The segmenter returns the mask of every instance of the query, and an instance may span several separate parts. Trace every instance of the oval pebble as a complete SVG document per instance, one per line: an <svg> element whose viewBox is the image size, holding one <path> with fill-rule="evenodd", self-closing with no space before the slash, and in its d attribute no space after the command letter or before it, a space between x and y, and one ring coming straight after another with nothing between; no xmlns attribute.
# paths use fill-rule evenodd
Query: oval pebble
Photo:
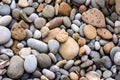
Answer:
<svg viewBox="0 0 120 80"><path fill-rule="evenodd" d="M41 32L39 30L35 30L34 34L33 35L34 38L36 39L40 39L41 37Z"/></svg>
<svg viewBox="0 0 120 80"><path fill-rule="evenodd" d="M77 25L73 24L72 23L71 28L72 30L76 32L80 31L79 30L79 27Z"/></svg>
<svg viewBox="0 0 120 80"><path fill-rule="evenodd" d="M8 26L8 24L12 21L12 17L9 15L5 15L7 16L2 16L4 17L0 18L0 25L3 26Z"/></svg>
<svg viewBox="0 0 120 80"><path fill-rule="evenodd" d="M42 72L46 77L53 80L55 78L55 74L51 71L47 69L43 69Z"/></svg>
<svg viewBox="0 0 120 80"><path fill-rule="evenodd" d="M8 49L4 48L6 49L1 49L1 51L0 52L7 55L11 57L15 55L14 54L12 50L10 49Z"/></svg>
<svg viewBox="0 0 120 80"><path fill-rule="evenodd" d="M71 60L67 61L68 62L64 65L64 69L66 69L66 70L70 68L71 68L74 63L74 60Z"/></svg>
<svg viewBox="0 0 120 80"><path fill-rule="evenodd" d="M6 15L10 14L10 7L7 5L1 5L0 8L0 15Z"/></svg>

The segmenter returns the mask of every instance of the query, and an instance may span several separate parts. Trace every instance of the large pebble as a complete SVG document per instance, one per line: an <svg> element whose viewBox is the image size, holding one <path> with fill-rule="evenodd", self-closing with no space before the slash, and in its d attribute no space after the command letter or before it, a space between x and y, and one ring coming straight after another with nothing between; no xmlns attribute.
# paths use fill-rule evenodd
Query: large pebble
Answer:
<svg viewBox="0 0 120 80"><path fill-rule="evenodd" d="M103 50L106 52L104 53L109 53L111 49L115 46L113 42L108 42L110 43L106 43L103 48Z"/></svg>
<svg viewBox="0 0 120 80"><path fill-rule="evenodd" d="M114 56L114 62L116 65L120 65L120 52L117 52Z"/></svg>
<svg viewBox="0 0 120 80"><path fill-rule="evenodd" d="M1 51L0 52L7 55L11 57L14 55L13 51L10 49L1 49Z"/></svg>
<svg viewBox="0 0 120 80"><path fill-rule="evenodd" d="M44 8L42 13L45 18L50 18L54 17L54 12L55 14L54 9L54 7L50 5L46 5L45 8Z"/></svg>
<svg viewBox="0 0 120 80"><path fill-rule="evenodd" d="M108 78L112 76L112 72L108 70L107 70L103 72L103 76L104 78Z"/></svg>
<svg viewBox="0 0 120 80"><path fill-rule="evenodd" d="M39 30L35 30L33 37L36 39L40 39L41 37L41 32Z"/></svg>
<svg viewBox="0 0 120 80"><path fill-rule="evenodd" d="M82 20L85 21L85 22L90 24L96 27L105 27L105 20L104 16L102 12L96 8L91 8L93 9L90 9L82 14Z"/></svg>
<svg viewBox="0 0 120 80"><path fill-rule="evenodd" d="M55 78L55 74L51 71L47 69L43 69L42 72L46 77L53 80Z"/></svg>
<svg viewBox="0 0 120 80"><path fill-rule="evenodd" d="M72 0L75 2L79 4L83 4L87 1L85 0Z"/></svg>
<svg viewBox="0 0 120 80"><path fill-rule="evenodd" d="M112 62L110 58L111 57L105 56L103 56L101 60L103 60L103 65L107 68L111 68L112 64Z"/></svg>
<svg viewBox="0 0 120 80"><path fill-rule="evenodd" d="M10 14L10 7L7 5L1 5L0 8L0 15L6 15Z"/></svg>
<svg viewBox="0 0 120 80"><path fill-rule="evenodd" d="M7 16L2 16L4 17L0 18L0 25L3 26L8 26L8 24L12 21L12 17L8 15L5 15Z"/></svg>
<svg viewBox="0 0 120 80"><path fill-rule="evenodd" d="M24 71L24 61L21 57L17 56L13 56L10 61L10 64L7 70L7 75L11 78L17 79L21 77L23 75Z"/></svg>
<svg viewBox="0 0 120 80"><path fill-rule="evenodd" d="M115 0L116 5L115 6L117 14L119 14L120 16L120 7L119 3L120 5L120 0Z"/></svg>
<svg viewBox="0 0 120 80"><path fill-rule="evenodd" d="M34 72L37 67L37 60L35 56L34 55L30 55L28 56L27 56L24 62L24 68L26 72L30 73Z"/></svg>
<svg viewBox="0 0 120 80"><path fill-rule="evenodd" d="M69 18L70 17L64 17L63 20L63 22L66 27L70 27L71 26L71 22Z"/></svg>
<svg viewBox="0 0 120 80"><path fill-rule="evenodd" d="M49 34L49 28L47 27L42 27L40 31L41 33L41 37L44 38Z"/></svg>
<svg viewBox="0 0 120 80"><path fill-rule="evenodd" d="M43 54L38 54L37 57L39 67L43 68L47 68L51 66L51 61L50 57L46 54L42 53Z"/></svg>
<svg viewBox="0 0 120 80"><path fill-rule="evenodd" d="M59 49L60 54L64 57L63 58L68 60L72 59L77 56L79 49L79 47L75 40L73 38L69 37L67 41L64 43L62 43Z"/></svg>
<svg viewBox="0 0 120 80"><path fill-rule="evenodd" d="M8 28L4 27L5 26L0 26L0 34L3 34L1 35L0 36L0 44L4 44L8 42L9 41L11 37L11 33Z"/></svg>
<svg viewBox="0 0 120 80"><path fill-rule="evenodd" d="M51 53L52 53L56 54L58 51L60 45L59 42L53 39L52 39L48 41L48 47Z"/></svg>
<svg viewBox="0 0 120 80"><path fill-rule="evenodd" d="M32 38L28 39L27 42L28 46L41 52L47 52L48 51L48 47L47 44L39 40Z"/></svg>
<svg viewBox="0 0 120 80"><path fill-rule="evenodd" d="M95 28L91 25L86 25L83 30L85 35L88 39L94 39L96 37L97 33Z"/></svg>
<svg viewBox="0 0 120 80"><path fill-rule="evenodd" d="M22 10L28 15L30 15L35 12L35 9L32 7L27 7Z"/></svg>
<svg viewBox="0 0 120 80"><path fill-rule="evenodd" d="M27 7L29 5L27 0L19 0L18 3L19 6L22 7Z"/></svg>
<svg viewBox="0 0 120 80"><path fill-rule="evenodd" d="M78 77L77 73L74 72L70 72L70 76L71 80L78 80L79 79L79 75Z"/></svg>
<svg viewBox="0 0 120 80"><path fill-rule="evenodd" d="M100 80L100 76L97 72L93 71L91 71L87 73L86 76L88 79L89 80Z"/></svg>

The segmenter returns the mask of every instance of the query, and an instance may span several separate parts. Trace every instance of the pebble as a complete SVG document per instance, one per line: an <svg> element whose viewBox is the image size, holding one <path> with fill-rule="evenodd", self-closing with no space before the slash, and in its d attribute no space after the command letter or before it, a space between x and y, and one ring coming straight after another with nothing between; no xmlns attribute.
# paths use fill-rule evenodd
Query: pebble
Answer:
<svg viewBox="0 0 120 80"><path fill-rule="evenodd" d="M73 24L72 23L71 28L74 32L78 32L79 31L79 27L77 25Z"/></svg>
<svg viewBox="0 0 120 80"><path fill-rule="evenodd" d="M17 48L21 49L24 48L24 44L22 43L18 43L17 46Z"/></svg>
<svg viewBox="0 0 120 80"><path fill-rule="evenodd" d="M11 0L2 0L3 3L10 4L11 2Z"/></svg>
<svg viewBox="0 0 120 80"><path fill-rule="evenodd" d="M41 12L43 10L44 6L42 3L40 3L36 11L39 12Z"/></svg>
<svg viewBox="0 0 120 80"><path fill-rule="evenodd" d="M69 69L73 66L74 62L74 60L71 60L67 61L68 62L64 65L64 69L68 70Z"/></svg>
<svg viewBox="0 0 120 80"><path fill-rule="evenodd" d="M29 17L29 19L32 21L36 21L34 20L40 17L36 14L36 13L32 13Z"/></svg>
<svg viewBox="0 0 120 80"><path fill-rule="evenodd" d="M56 36L56 39L60 42L64 42L68 40L68 33L63 29L61 30L60 30Z"/></svg>
<svg viewBox="0 0 120 80"><path fill-rule="evenodd" d="M13 56L10 60L10 64L8 68L7 69L7 74L10 78L14 78L15 79L19 78L23 75L24 71L24 66L23 68L24 64L24 60L20 57L16 55L17 56Z"/></svg>
<svg viewBox="0 0 120 80"><path fill-rule="evenodd" d="M63 22L66 27L70 27L71 26L71 22L69 18L70 17L64 17L63 20Z"/></svg>
<svg viewBox="0 0 120 80"><path fill-rule="evenodd" d="M107 17L105 18L107 23L113 27L115 26L113 22Z"/></svg>
<svg viewBox="0 0 120 80"><path fill-rule="evenodd" d="M74 72L70 72L70 79L73 80L78 80L79 79L78 75Z"/></svg>
<svg viewBox="0 0 120 80"><path fill-rule="evenodd" d="M23 48L19 51L19 55L23 58L25 59L25 58L31 54L31 48Z"/></svg>
<svg viewBox="0 0 120 80"><path fill-rule="evenodd" d="M116 11L119 16L120 14L120 4L119 6L120 1L119 0L115 0L116 5L115 6Z"/></svg>
<svg viewBox="0 0 120 80"><path fill-rule="evenodd" d="M59 61L55 64L59 67L63 67L67 62L66 60L61 60Z"/></svg>
<svg viewBox="0 0 120 80"><path fill-rule="evenodd" d="M95 43L95 49L98 50L102 47L101 46L99 42L97 40Z"/></svg>
<svg viewBox="0 0 120 80"><path fill-rule="evenodd" d="M50 70L54 72L58 72L59 71L59 67L56 65L54 65L50 67Z"/></svg>
<svg viewBox="0 0 120 80"><path fill-rule="evenodd" d="M79 50L79 56L82 56L85 52L85 47L83 46L81 46Z"/></svg>
<svg viewBox="0 0 120 80"><path fill-rule="evenodd" d="M78 26L82 25L80 24L82 23L78 20L73 20L72 23Z"/></svg>
<svg viewBox="0 0 120 80"><path fill-rule="evenodd" d="M47 52L48 51L48 47L47 44L39 40L33 38L29 38L27 41L28 46L32 48L41 52Z"/></svg>
<svg viewBox="0 0 120 80"><path fill-rule="evenodd" d="M54 12L54 7L50 5L46 5L45 8L44 8L42 13L45 18L53 18L54 16L55 10Z"/></svg>
<svg viewBox="0 0 120 80"><path fill-rule="evenodd" d="M104 78L108 78L112 76L112 72L108 70L107 70L103 72L103 76Z"/></svg>
<svg viewBox="0 0 120 80"><path fill-rule="evenodd" d="M83 31L85 35L88 39L94 39L96 37L97 33L95 28L91 25L86 25L83 30ZM91 34L91 35L90 36L90 34Z"/></svg>
<svg viewBox="0 0 120 80"><path fill-rule="evenodd" d="M82 36L83 38L84 34L83 30L86 25L87 24L82 24L80 27L79 32L80 36Z"/></svg>
<svg viewBox="0 0 120 80"><path fill-rule="evenodd" d="M77 9L73 8L70 13L70 20L73 20L75 16L76 12L76 10Z"/></svg>
<svg viewBox="0 0 120 80"><path fill-rule="evenodd" d="M96 51L91 51L90 56L90 57L95 58L100 58L100 54Z"/></svg>
<svg viewBox="0 0 120 80"><path fill-rule="evenodd" d="M53 39L52 39L48 41L48 47L51 53L57 54L55 53L57 53L60 46L59 42L57 40Z"/></svg>
<svg viewBox="0 0 120 80"><path fill-rule="evenodd" d="M60 80L70 80L68 76L66 75L62 75Z"/></svg>
<svg viewBox="0 0 120 80"><path fill-rule="evenodd" d="M22 28L20 24L16 23L14 23L11 30L12 37L17 40L21 40L25 39L26 35L26 31Z"/></svg>
<svg viewBox="0 0 120 80"><path fill-rule="evenodd" d="M19 6L22 7L27 7L29 5L27 0L19 0L18 3Z"/></svg>
<svg viewBox="0 0 120 80"><path fill-rule="evenodd" d="M71 29L67 29L67 32L69 36L72 36L74 33L75 32Z"/></svg>
<svg viewBox="0 0 120 80"><path fill-rule="evenodd" d="M41 32L39 30L35 30L34 34L33 35L34 38L36 39L40 39L41 37Z"/></svg>
<svg viewBox="0 0 120 80"><path fill-rule="evenodd" d="M82 46L86 44L86 39L81 37L78 39L78 43L81 47Z"/></svg>
<svg viewBox="0 0 120 80"><path fill-rule="evenodd" d="M33 33L28 29L25 29L26 33L26 39L31 38L33 37Z"/></svg>
<svg viewBox="0 0 120 80"><path fill-rule="evenodd" d="M86 78L87 76L88 80L100 80L100 76L97 72L93 71L89 71L91 72L86 73Z"/></svg>
<svg viewBox="0 0 120 80"><path fill-rule="evenodd" d="M88 6L91 2L91 0L86 0L86 1L85 5Z"/></svg>
<svg viewBox="0 0 120 80"><path fill-rule="evenodd" d="M13 39L11 39L5 44L3 45L6 47L11 47L13 44Z"/></svg>
<svg viewBox="0 0 120 80"><path fill-rule="evenodd" d="M108 30L104 28L100 28L102 29L97 29L97 31L98 35L102 37L104 39L111 39L112 37L112 33Z"/></svg>
<svg viewBox="0 0 120 80"><path fill-rule="evenodd" d="M115 21L115 27L120 27L120 21Z"/></svg>
<svg viewBox="0 0 120 80"><path fill-rule="evenodd" d="M110 18L113 22L117 21L118 17L118 14L114 12L113 12L110 17Z"/></svg>
<svg viewBox="0 0 120 80"><path fill-rule="evenodd" d="M39 2L33 2L31 6L35 8L37 8L39 4L37 3Z"/></svg>
<svg viewBox="0 0 120 80"><path fill-rule="evenodd" d="M40 79L43 80L49 80L46 76L42 75Z"/></svg>
<svg viewBox="0 0 120 80"><path fill-rule="evenodd" d="M15 9L17 5L16 4L15 0L12 0L10 7L11 9Z"/></svg>
<svg viewBox="0 0 120 80"><path fill-rule="evenodd" d="M41 37L44 38L49 34L49 28L47 27L42 27L40 31L41 33Z"/></svg>
<svg viewBox="0 0 120 80"><path fill-rule="evenodd" d="M90 66L94 63L93 62L92 60L88 60L86 61L80 65L81 68L85 68Z"/></svg>
<svg viewBox="0 0 120 80"><path fill-rule="evenodd" d="M97 0L95 1L98 6L102 8L105 7L105 1L103 0Z"/></svg>
<svg viewBox="0 0 120 80"><path fill-rule="evenodd" d="M113 43L116 43L114 44L118 43L118 38L116 34L113 34Z"/></svg>
<svg viewBox="0 0 120 80"><path fill-rule="evenodd" d="M42 73L38 70L36 70L32 73L34 77L38 77L38 78L42 76Z"/></svg>
<svg viewBox="0 0 120 80"><path fill-rule="evenodd" d="M85 0L72 0L75 2L79 4L83 4L87 1Z"/></svg>
<svg viewBox="0 0 120 80"><path fill-rule="evenodd" d="M112 64L112 63L111 59L107 56L103 56L102 58L103 62L103 65L107 68L111 68Z"/></svg>
<svg viewBox="0 0 120 80"><path fill-rule="evenodd" d="M26 72L30 73L34 72L37 67L37 60L35 56L33 55L28 55L25 59L24 64L24 68Z"/></svg>
<svg viewBox="0 0 120 80"><path fill-rule="evenodd" d="M61 2L60 5L59 9L59 13L65 16L69 16L72 8L71 8L69 4L65 2Z"/></svg>
<svg viewBox="0 0 120 80"><path fill-rule="evenodd" d="M22 28L27 29L29 28L29 25L23 20L22 20L18 23L20 24Z"/></svg>
<svg viewBox="0 0 120 80"><path fill-rule="evenodd" d="M4 27L5 26L0 26L0 34L3 34L1 35L0 36L0 44L4 44L8 42L11 38L11 33L8 28Z"/></svg>
<svg viewBox="0 0 120 80"><path fill-rule="evenodd" d="M8 49L4 48L6 49L1 49L1 51L0 52L4 54L5 54L10 57L14 56L14 54L12 50L10 49Z"/></svg>
<svg viewBox="0 0 120 80"><path fill-rule="evenodd" d="M90 47L88 45L84 45L84 48L87 55L89 55L91 51Z"/></svg>
<svg viewBox="0 0 120 80"><path fill-rule="evenodd" d="M81 61L84 62L88 60L88 55L85 55L81 56ZM91 56L91 55L90 54L90 56Z"/></svg>
<svg viewBox="0 0 120 80"><path fill-rule="evenodd" d="M105 20L104 16L102 12L96 8L91 8L93 9L90 9L82 14L82 20L89 24L90 24L96 27L105 27Z"/></svg>
<svg viewBox="0 0 120 80"><path fill-rule="evenodd" d="M75 16L75 20L80 20L82 17L83 16L79 13L78 12Z"/></svg>
<svg viewBox="0 0 120 80"><path fill-rule="evenodd" d="M113 65L111 68L112 73L116 73L117 72L117 68L116 65Z"/></svg>
<svg viewBox="0 0 120 80"><path fill-rule="evenodd" d="M120 55L120 52L116 52L114 56L114 62L116 65L120 65L120 60L119 62L120 58L119 59Z"/></svg>
<svg viewBox="0 0 120 80"><path fill-rule="evenodd" d="M67 75L68 76L69 75L68 71L62 68L60 68L60 73L63 75Z"/></svg>
<svg viewBox="0 0 120 80"><path fill-rule="evenodd" d="M11 8L7 5L1 5L0 8L0 15L9 15L11 10L9 9Z"/></svg>
<svg viewBox="0 0 120 80"><path fill-rule="evenodd" d="M35 8L31 7L27 7L23 8L23 11L28 15L30 15L35 12Z"/></svg>
<svg viewBox="0 0 120 80"><path fill-rule="evenodd" d="M63 58L68 60L72 59L77 56L79 49L79 47L75 40L73 38L69 37L67 41L64 43L62 43L59 49L59 51ZM67 47L66 48L66 46L67 46Z"/></svg>
<svg viewBox="0 0 120 80"><path fill-rule="evenodd" d="M40 3L44 1L45 0L36 0Z"/></svg>
<svg viewBox="0 0 120 80"><path fill-rule="evenodd" d="M48 54L52 61L55 63L57 62L57 60L54 54L52 53L50 53Z"/></svg>
<svg viewBox="0 0 120 80"><path fill-rule="evenodd" d="M38 54L37 57L39 67L43 68L47 68L51 66L51 61L50 57L46 54L44 53L40 53L42 54Z"/></svg>
<svg viewBox="0 0 120 80"><path fill-rule="evenodd" d="M84 5L81 5L79 8L79 12L82 13L86 11L87 9L88 8Z"/></svg>
<svg viewBox="0 0 120 80"><path fill-rule="evenodd" d="M0 20L0 25L3 26L8 26L12 20L12 17L8 15L1 17Z"/></svg>
<svg viewBox="0 0 120 80"><path fill-rule="evenodd" d="M14 9L13 8L12 13L13 18L18 19L20 18L20 9Z"/></svg>
<svg viewBox="0 0 120 80"><path fill-rule="evenodd" d="M82 77L78 80L88 80L86 77Z"/></svg>
<svg viewBox="0 0 120 80"><path fill-rule="evenodd" d="M63 17L57 17L55 18L54 18L47 23L46 25L49 29L53 29L61 25L63 21Z"/></svg>
<svg viewBox="0 0 120 80"><path fill-rule="evenodd" d="M54 79L55 78L55 74L51 71L47 69L43 69L42 72L46 77L50 79Z"/></svg>

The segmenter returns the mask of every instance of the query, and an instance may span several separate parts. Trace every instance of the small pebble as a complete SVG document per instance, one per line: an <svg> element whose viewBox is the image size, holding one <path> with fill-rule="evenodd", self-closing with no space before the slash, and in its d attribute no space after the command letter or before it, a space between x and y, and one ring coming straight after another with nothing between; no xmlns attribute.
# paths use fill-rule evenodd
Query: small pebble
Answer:
<svg viewBox="0 0 120 80"><path fill-rule="evenodd" d="M42 72L46 77L50 79L54 79L55 78L55 74L51 71L47 69L43 69Z"/></svg>
<svg viewBox="0 0 120 80"><path fill-rule="evenodd" d="M108 70L107 70L103 72L103 76L104 78L108 78L112 76L112 72Z"/></svg>

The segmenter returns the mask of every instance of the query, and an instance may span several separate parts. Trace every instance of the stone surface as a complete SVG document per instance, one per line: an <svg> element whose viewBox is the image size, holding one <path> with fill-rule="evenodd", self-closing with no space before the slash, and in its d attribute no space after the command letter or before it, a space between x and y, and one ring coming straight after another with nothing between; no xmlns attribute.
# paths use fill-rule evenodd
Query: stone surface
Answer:
<svg viewBox="0 0 120 80"><path fill-rule="evenodd" d="M28 55L30 56L27 56L24 62L24 68L26 72L30 73L34 72L37 67L37 61L36 56L32 55Z"/></svg>
<svg viewBox="0 0 120 80"><path fill-rule="evenodd" d="M96 8L91 8L93 9L90 9L82 14L82 20L85 21L85 22L90 24L96 27L105 27L105 20L104 16L102 12Z"/></svg>
<svg viewBox="0 0 120 80"><path fill-rule="evenodd" d="M3 26L8 26L12 20L12 17L8 15L5 16L4 15L1 19L0 17L0 25Z"/></svg>
<svg viewBox="0 0 120 80"><path fill-rule="evenodd" d="M59 49L60 54L64 57L63 58L68 60L72 59L77 56L79 49L79 47L75 40L73 38L69 37L67 41L64 43L62 43Z"/></svg>
<svg viewBox="0 0 120 80"><path fill-rule="evenodd" d="M98 35L102 37L104 39L111 39L112 37L112 33L108 30L105 28L99 28L101 29L97 29L97 31Z"/></svg>
<svg viewBox="0 0 120 80"><path fill-rule="evenodd" d="M8 42L9 41L11 37L11 33L8 28L4 27L5 26L0 26L0 34L3 34L1 35L0 36L0 44L4 44Z"/></svg>
<svg viewBox="0 0 120 80"><path fill-rule="evenodd" d="M21 57L17 56L13 56L10 61L10 64L7 70L7 75L11 78L12 78L16 79L21 77L24 72L24 61Z"/></svg>
<svg viewBox="0 0 120 80"><path fill-rule="evenodd" d="M71 7L69 6L70 5L65 2L62 2L61 4L60 2L59 13L63 15L68 16L70 15Z"/></svg>
<svg viewBox="0 0 120 80"><path fill-rule="evenodd" d="M31 7L27 7L23 8L23 11L28 15L30 15L35 12L35 8Z"/></svg>
<svg viewBox="0 0 120 80"><path fill-rule="evenodd" d="M96 37L97 33L95 28L91 25L86 25L83 30L84 34L85 34L86 38L90 39L94 39Z"/></svg>

